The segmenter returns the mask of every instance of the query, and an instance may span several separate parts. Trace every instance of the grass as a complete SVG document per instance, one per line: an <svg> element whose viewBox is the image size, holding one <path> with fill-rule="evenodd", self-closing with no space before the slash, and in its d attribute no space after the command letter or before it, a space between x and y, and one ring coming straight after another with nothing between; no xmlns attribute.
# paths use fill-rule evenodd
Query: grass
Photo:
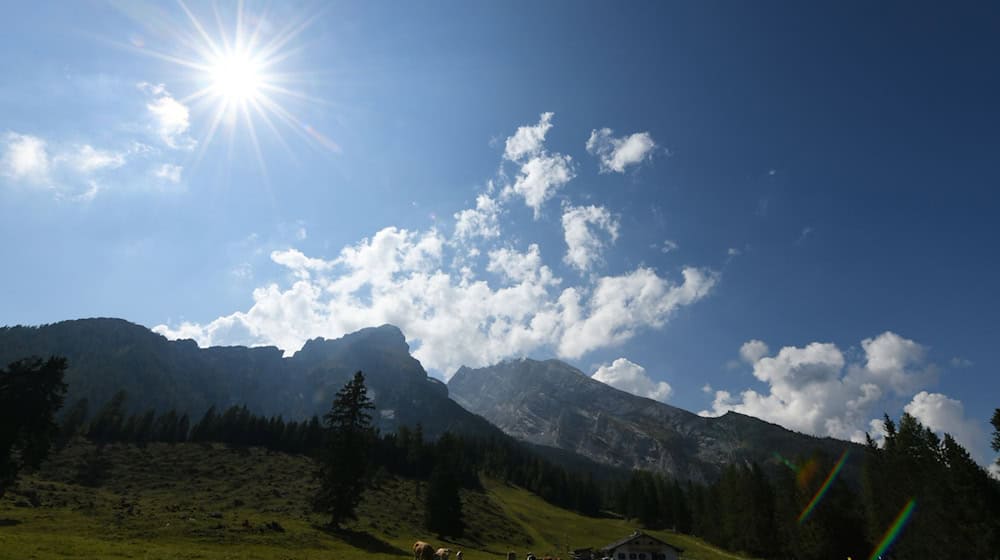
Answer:
<svg viewBox="0 0 1000 560"><path fill-rule="evenodd" d="M425 484L380 473L359 508L358 520L335 532L324 526L327 520L309 510L309 500L315 488L312 463L306 458L256 449L233 449L218 445L180 444L152 444L145 448L115 445L98 452L93 445L79 440L52 458L39 472L24 477L0 502L0 559L132 558L145 559L396 559L411 556L411 544L418 539L465 552L465 558L505 558L507 551L567 557L569 548L604 545L630 533L635 527L623 520L589 518L552 506L527 491L495 481L485 480L486 493L464 492L462 497L467 531L462 539L447 542L421 529ZM660 531L649 532L685 549L684 557L699 560L730 560L742 558L717 549L691 537Z"/></svg>

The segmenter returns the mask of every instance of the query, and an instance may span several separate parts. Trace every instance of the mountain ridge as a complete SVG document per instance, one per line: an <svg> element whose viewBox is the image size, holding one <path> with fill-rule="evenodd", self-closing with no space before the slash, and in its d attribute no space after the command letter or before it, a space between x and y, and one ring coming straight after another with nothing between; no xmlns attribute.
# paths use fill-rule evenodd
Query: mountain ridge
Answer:
<svg viewBox="0 0 1000 560"><path fill-rule="evenodd" d="M246 405L258 414L281 415L288 419L301 419L326 413L336 392L359 370L364 372L371 396L376 404L375 424L384 431L394 431L399 426L421 424L427 437L435 437L446 431L474 435L500 435L499 430L449 399L446 385L428 375L418 360L411 355L403 333L392 325L365 328L337 339L311 338L300 350L287 357L278 347L215 346L201 349L192 339L170 340L138 324L116 318L88 318L34 326L0 327L0 365L31 355L62 355L69 360L67 403L87 397L92 407L100 406L119 390L125 390L129 396L127 407L134 412L150 408L161 411L173 408L197 420L210 406Z"/></svg>
<svg viewBox="0 0 1000 560"><path fill-rule="evenodd" d="M593 379L576 368L557 360L541 361L523 358L481 368L460 368L448 383L452 399L467 409L484 417L512 437L534 444L554 447L579 454L596 462L621 468L651 470L684 479L703 481L715 478L727 464L749 462L777 465L775 454L791 458L816 452L835 456L857 445L830 438L820 438L798 433L760 419L733 412L715 418L705 417L655 400L625 392Z"/></svg>

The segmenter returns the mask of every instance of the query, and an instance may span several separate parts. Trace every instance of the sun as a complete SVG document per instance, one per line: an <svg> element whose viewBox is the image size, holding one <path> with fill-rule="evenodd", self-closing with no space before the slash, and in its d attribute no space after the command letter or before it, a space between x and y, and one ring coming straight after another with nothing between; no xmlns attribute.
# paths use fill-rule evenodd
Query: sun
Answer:
<svg viewBox="0 0 1000 560"><path fill-rule="evenodd" d="M201 135L196 144L200 147L196 156L199 160L221 130L229 140L231 155L233 143L245 140L250 142L262 171L266 172L260 134L269 134L278 141L289 155L295 151L285 140L282 130L291 132L316 147L335 153L341 153L338 145L296 114L295 108L316 104L327 104L325 100L307 94L303 88L316 85L316 71L294 71L295 55L308 51L295 40L319 17L320 11L311 16L304 14L285 23L271 17L268 11L252 11L240 0L229 26L226 10L212 5L211 17L199 18L183 0L176 0L187 23L167 24L164 28L171 40L167 49L147 48L143 42L133 42L125 48L186 68L189 82L194 85L187 94L177 100L179 104L191 107L191 114L200 121ZM214 21L215 30L209 24Z"/></svg>
<svg viewBox="0 0 1000 560"><path fill-rule="evenodd" d="M240 103L258 99L266 82L261 65L251 57L249 53L227 53L215 59L209 67L208 74L210 78L212 94L221 98L228 103Z"/></svg>

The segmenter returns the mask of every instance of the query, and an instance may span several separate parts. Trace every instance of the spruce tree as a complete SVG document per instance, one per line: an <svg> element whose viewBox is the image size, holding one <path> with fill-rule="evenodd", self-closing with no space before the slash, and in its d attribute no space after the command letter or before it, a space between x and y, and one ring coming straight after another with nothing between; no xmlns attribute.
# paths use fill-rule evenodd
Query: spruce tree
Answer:
<svg viewBox="0 0 1000 560"><path fill-rule="evenodd" d="M464 531L464 525L462 519L462 509L459 492L459 484L452 467L447 461L440 461L432 470L429 481L425 504L425 524L428 530L436 533L440 536L461 537Z"/></svg>
<svg viewBox="0 0 1000 560"><path fill-rule="evenodd" d="M59 434L59 428L54 419L55 414L62 405L66 389L63 377L67 366L65 358L50 357L46 362L39 358L30 358L17 361L0 370L0 498L14 482L20 470L26 467L37 468L48 454L52 440Z"/></svg>
<svg viewBox="0 0 1000 560"><path fill-rule="evenodd" d="M1000 408L996 408L992 417L991 422L994 429L991 444L992 449L995 451L1000 452ZM997 464L1000 465L1000 456L997 459Z"/></svg>
<svg viewBox="0 0 1000 560"><path fill-rule="evenodd" d="M369 460L369 452L374 434L371 425L373 402L368 398L363 373L358 371L351 380L336 394L331 409L323 418L328 430L326 443L319 455L319 468L318 475L320 487L314 501L315 509L331 515L331 526L338 526L344 521L355 518L355 511L364 490Z"/></svg>

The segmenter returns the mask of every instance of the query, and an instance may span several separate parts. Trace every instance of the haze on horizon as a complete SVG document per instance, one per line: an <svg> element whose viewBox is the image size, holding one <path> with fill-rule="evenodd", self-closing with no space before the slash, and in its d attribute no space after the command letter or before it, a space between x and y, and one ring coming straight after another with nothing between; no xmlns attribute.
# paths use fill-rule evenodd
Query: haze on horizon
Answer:
<svg viewBox="0 0 1000 560"><path fill-rule="evenodd" d="M93 2L7 5L0 29L0 59L9 79L0 81L0 203L4 209L0 324L39 324L80 317L116 316L146 325L171 338L192 338L202 345L275 345L290 353L314 336L332 337L385 322L400 326L424 367L445 380L461 365L477 367L520 356L561 359L615 387L710 416L734 409L805 433L857 440L880 433L880 417L908 412L936 431L952 433L983 464L991 463L987 419L997 404L997 238L1000 74L993 72L1000 16L992 5L951 6L945 12L908 4L846 5L670 3L618 4L455 2L430 5L382 3Z"/></svg>

